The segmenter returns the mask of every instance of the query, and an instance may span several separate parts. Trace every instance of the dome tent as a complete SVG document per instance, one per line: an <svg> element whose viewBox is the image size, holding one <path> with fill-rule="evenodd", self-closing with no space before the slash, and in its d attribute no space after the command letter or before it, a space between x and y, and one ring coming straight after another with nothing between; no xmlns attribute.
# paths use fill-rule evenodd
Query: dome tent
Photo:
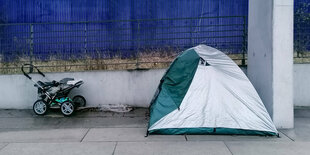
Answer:
<svg viewBox="0 0 310 155"><path fill-rule="evenodd" d="M203 45L199 45L182 52L172 63L161 80L156 93L150 105L150 117L148 129L148 134L226 134L277 135L278 133L265 107L256 91L244 73L229 57L220 51L211 47Z"/></svg>

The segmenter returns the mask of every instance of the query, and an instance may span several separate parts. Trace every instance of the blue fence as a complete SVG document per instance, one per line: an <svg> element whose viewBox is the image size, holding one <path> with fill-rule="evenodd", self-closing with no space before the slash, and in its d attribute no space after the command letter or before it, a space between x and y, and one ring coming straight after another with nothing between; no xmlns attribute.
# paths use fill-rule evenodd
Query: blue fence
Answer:
<svg viewBox="0 0 310 155"><path fill-rule="evenodd" d="M296 53L296 55L295 56L299 58L300 57L304 58L305 57L310 57L309 50L310 52L310 0L295 0L294 3L294 49Z"/></svg>
<svg viewBox="0 0 310 155"><path fill-rule="evenodd" d="M180 51L186 48L202 43L218 48L227 53L235 53L243 54L243 65L245 60L247 30L246 32L248 8L248 0L173 0L169 1L163 0L61 0L48 1L44 0L29 0L25 1L15 0L1 0L0 5L0 62L10 62L21 59L38 60L46 60L57 59L62 60L71 59L79 59L84 57L93 58L105 58L117 55L121 57L136 57L138 53L160 51ZM294 26L295 50L297 53L297 57L304 57L306 52L310 50L310 26L309 24L310 0L294 0L295 19Z"/></svg>
<svg viewBox="0 0 310 155"><path fill-rule="evenodd" d="M203 43L218 48L227 53L245 53L246 49L246 16L219 16L217 17L204 17L182 18L150 19L124 20L111 20L88 22L73 22L51 23L6 24L0 24L1 35L0 53L2 56L2 61L9 62L22 58L28 58L34 60L52 60L54 59L67 60L86 58L110 58L116 55L124 58L135 57L140 53L145 53L150 56L150 52L158 51L159 52L180 52L185 49Z"/></svg>
<svg viewBox="0 0 310 155"><path fill-rule="evenodd" d="M248 0L169 0L0 0L0 20L5 23L39 23L62 22L89 21L118 20L147 19L180 18L189 17L204 17L227 16L247 16Z"/></svg>

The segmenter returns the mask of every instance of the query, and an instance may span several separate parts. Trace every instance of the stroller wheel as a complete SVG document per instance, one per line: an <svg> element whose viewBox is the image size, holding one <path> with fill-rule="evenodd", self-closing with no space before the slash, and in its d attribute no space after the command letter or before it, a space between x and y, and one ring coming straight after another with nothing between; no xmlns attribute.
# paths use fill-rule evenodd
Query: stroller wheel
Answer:
<svg viewBox="0 0 310 155"><path fill-rule="evenodd" d="M34 113L38 115L42 115L46 114L47 110L48 110L48 106L46 102L43 100L37 100L33 105L33 109Z"/></svg>
<svg viewBox="0 0 310 155"><path fill-rule="evenodd" d="M73 103L74 102L68 101L67 102L63 102L60 107L61 111L62 112L64 116L69 116L73 114L75 109L75 107Z"/></svg>
<svg viewBox="0 0 310 155"><path fill-rule="evenodd" d="M76 95L78 96L74 96L72 100L76 107L85 107L86 105L86 101L84 97L80 95Z"/></svg>

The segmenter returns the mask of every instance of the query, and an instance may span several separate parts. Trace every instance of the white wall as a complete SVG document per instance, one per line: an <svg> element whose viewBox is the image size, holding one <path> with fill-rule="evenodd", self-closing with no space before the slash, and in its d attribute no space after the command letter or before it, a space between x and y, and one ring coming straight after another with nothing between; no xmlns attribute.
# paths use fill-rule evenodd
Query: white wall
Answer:
<svg viewBox="0 0 310 155"><path fill-rule="evenodd" d="M144 107L148 106L156 90L160 80L166 70L162 69L161 70L127 71L94 71L82 72L60 73L52 73L46 74L49 79L55 80L59 80L66 77L72 77L76 79L83 79L85 83L79 88L72 90L72 96L76 94L81 94L86 98L88 106L99 106L103 104L124 104L133 106ZM36 95L37 91L32 82L23 75L0 75L0 108L7 109L18 109L31 108L37 97ZM34 76L34 80L40 80L38 75Z"/></svg>
<svg viewBox="0 0 310 155"><path fill-rule="evenodd" d="M265 105L277 128L293 128L294 124L293 103L293 0L249 0L248 33L248 77L253 84Z"/></svg>
<svg viewBox="0 0 310 155"><path fill-rule="evenodd" d="M86 97L89 106L99 106L103 104L124 104L141 107L148 107L161 78L165 71L164 68L160 70L134 71L97 71L83 72L61 73L50 73L46 75L51 79L59 80L65 77L73 77L77 79L82 79L86 82L81 87L72 91L72 95L80 94ZM32 108L32 104L36 99L36 88L34 87L32 82L22 75L0 75L0 109L19 109ZM294 64L294 106L310 106L310 64ZM241 69L246 73L246 67ZM35 78L39 76L35 76Z"/></svg>
<svg viewBox="0 0 310 155"><path fill-rule="evenodd" d="M297 106L309 106L310 108L310 64L294 64L294 105Z"/></svg>
<svg viewBox="0 0 310 155"><path fill-rule="evenodd" d="M293 0L274 0L273 13L273 74L273 78L274 100L273 98L274 106L274 111L273 120L276 126L280 128L294 128L294 112L293 108L294 104L293 81Z"/></svg>
<svg viewBox="0 0 310 155"><path fill-rule="evenodd" d="M267 109L267 110L272 117L273 114L273 106L272 102L273 98L272 81L272 76L273 72L272 65L272 16L273 3L272 0L249 0L248 34L248 66L247 70L248 76L255 88L259 94Z"/></svg>

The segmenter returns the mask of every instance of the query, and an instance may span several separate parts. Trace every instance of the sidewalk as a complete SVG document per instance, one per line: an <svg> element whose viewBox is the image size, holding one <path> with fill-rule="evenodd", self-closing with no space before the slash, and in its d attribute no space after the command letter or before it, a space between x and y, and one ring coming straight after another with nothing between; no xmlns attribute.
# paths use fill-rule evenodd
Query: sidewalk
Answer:
<svg viewBox="0 0 310 155"><path fill-rule="evenodd" d="M237 155L244 155L255 154L259 155L266 154L285 154L289 155L294 154L310 154L310 109L301 109L295 110L295 129L285 130L280 130L280 134L281 138L273 137L248 136L198 135L169 135L152 135L145 137L147 122L147 109L140 108L128 113L97 112L85 111L78 111L74 117L63 117L60 112L56 111L49 112L47 116L35 116L31 110L0 110L0 155L20 154L31 155L54 154L80 154L85 155L92 154L109 155L113 154L117 155L124 154L139 154L143 155L152 154L158 154L162 155L167 154L204 154L228 155L232 154Z"/></svg>

